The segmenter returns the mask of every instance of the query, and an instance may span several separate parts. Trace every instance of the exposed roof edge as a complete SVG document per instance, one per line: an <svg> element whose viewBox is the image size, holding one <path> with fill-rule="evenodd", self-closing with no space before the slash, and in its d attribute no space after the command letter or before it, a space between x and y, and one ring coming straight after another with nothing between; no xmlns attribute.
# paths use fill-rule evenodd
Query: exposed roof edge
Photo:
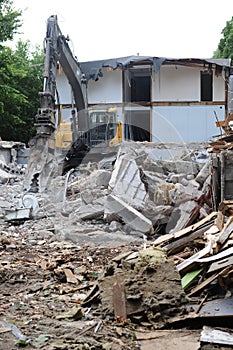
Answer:
<svg viewBox="0 0 233 350"><path fill-rule="evenodd" d="M125 56L127 57L122 57L103 60L91 61L85 62L81 62L80 65L82 71L85 75L87 80L93 79L95 81L102 77L101 68L108 67L112 68L114 70L118 68L124 68L134 64L150 63L153 67L155 72L159 71L162 64L169 63L184 65L201 64L214 64L219 66L224 67L230 68L231 63L231 59L212 59L190 58L183 58L181 59L173 58L157 57L147 56Z"/></svg>

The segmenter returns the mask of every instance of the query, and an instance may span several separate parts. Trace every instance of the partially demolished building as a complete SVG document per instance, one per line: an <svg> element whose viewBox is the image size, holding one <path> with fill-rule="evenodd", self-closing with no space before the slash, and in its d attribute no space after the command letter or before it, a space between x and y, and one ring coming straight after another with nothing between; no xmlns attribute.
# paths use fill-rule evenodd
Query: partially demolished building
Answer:
<svg viewBox="0 0 233 350"><path fill-rule="evenodd" d="M112 107L116 108L118 117L125 126L124 130L126 138L130 132L130 125L137 126L146 132L134 135L134 141L171 142L201 142L208 141L214 136L218 135L219 131L215 124L216 120L221 120L225 119L228 107L227 82L230 72L230 59L200 59L195 58L181 59L144 56L130 56L97 61L83 62L79 65L87 80L87 99L89 108L101 108L106 109ZM73 107L72 90L62 70L58 68L57 85L60 102L63 108L63 119L68 120L71 116L71 111Z"/></svg>
<svg viewBox="0 0 233 350"><path fill-rule="evenodd" d="M81 336L85 333L85 348L113 348L106 345L107 327L119 328L110 344L114 344L117 336L123 345L132 335L124 334L127 327L135 332L128 349L143 349L146 332L153 347L157 349L164 330L167 338L172 328L179 329L182 339L186 334L192 335L189 328L204 326L194 343L195 347L204 350L213 348L214 344L232 347L233 341L232 331L227 328L232 320L232 271L233 207L232 184L232 149L233 135L230 122L233 117L232 94L227 93L231 63L227 60L173 59L135 56L105 61L82 63L82 69L86 76L89 108L115 108L119 119L123 122L125 136L132 125L147 131L136 135L134 141L122 143L116 155L110 161L83 163L77 170L73 169L65 175L54 178L49 191L22 194L23 170L13 176L7 162L14 156L15 162L18 147L8 150L2 161L0 208L0 221L2 226L1 245L1 280L4 292L2 296L4 321L0 321L4 341L8 342L8 335L15 325L5 321L17 318L16 325L24 330L30 318L30 327L26 336L20 333L20 341L27 345L32 340L35 347L56 349L79 348L84 341ZM74 106L68 83L62 71L58 69L57 85L62 105L63 117L69 119ZM202 143L219 134L220 137L207 145L212 156L201 161L190 143ZM160 146L172 142L178 154L170 159L161 159L157 152ZM43 339L44 345L38 344L37 340L48 328L53 336ZM83 322L77 332L77 321ZM57 344L56 337L65 342ZM190 343L184 347L190 349ZM214 325L219 328L208 327Z"/></svg>

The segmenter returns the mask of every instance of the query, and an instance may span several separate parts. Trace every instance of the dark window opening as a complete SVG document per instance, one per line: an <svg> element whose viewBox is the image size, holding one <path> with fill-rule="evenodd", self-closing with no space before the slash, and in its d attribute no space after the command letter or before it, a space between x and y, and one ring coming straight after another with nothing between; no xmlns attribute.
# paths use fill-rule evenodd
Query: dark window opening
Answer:
<svg viewBox="0 0 233 350"><path fill-rule="evenodd" d="M212 101L213 99L213 76L212 71L210 72L205 71L201 72L201 101Z"/></svg>
<svg viewBox="0 0 233 350"><path fill-rule="evenodd" d="M141 142L146 141L150 142L151 141L150 128L150 111L146 110L142 111L129 111L125 113L125 121L124 130L125 138L126 140L139 141Z"/></svg>
<svg viewBox="0 0 233 350"><path fill-rule="evenodd" d="M150 102L150 77L148 76L140 77L142 76L138 77L135 77L131 78L131 102Z"/></svg>
<svg viewBox="0 0 233 350"><path fill-rule="evenodd" d="M134 103L145 102L150 102L151 100L151 69L149 68L130 68L124 72L124 102L130 102Z"/></svg>

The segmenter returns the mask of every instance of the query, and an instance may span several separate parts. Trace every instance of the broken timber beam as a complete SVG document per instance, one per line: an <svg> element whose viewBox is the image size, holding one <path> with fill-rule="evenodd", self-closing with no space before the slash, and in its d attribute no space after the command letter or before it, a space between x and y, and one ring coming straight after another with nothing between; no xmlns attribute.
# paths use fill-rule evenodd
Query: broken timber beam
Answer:
<svg viewBox="0 0 233 350"><path fill-rule="evenodd" d="M227 221L219 235L219 242L222 246L223 245L233 231L233 216L232 216L228 218L228 221Z"/></svg>
<svg viewBox="0 0 233 350"><path fill-rule="evenodd" d="M202 290L209 284L219 277L222 276L227 273L232 269L232 266L228 266L221 271L211 276L198 285L194 288L192 290L188 295L189 298L198 292Z"/></svg>
<svg viewBox="0 0 233 350"><path fill-rule="evenodd" d="M156 246L160 245L160 244L175 240L198 229L205 225L215 218L217 216L217 212L213 212L198 222L188 227L174 233L170 233L163 235L159 237L154 241L153 245Z"/></svg>
<svg viewBox="0 0 233 350"><path fill-rule="evenodd" d="M114 314L116 321L124 324L127 318L126 307L126 303L125 288L123 283L121 283L115 282L113 286L113 298Z"/></svg>
<svg viewBox="0 0 233 350"><path fill-rule="evenodd" d="M168 256L180 252L187 244L195 239L196 239L203 235L205 231L206 231L212 226L212 222L211 222L206 226L204 226L204 227L197 230L196 230L187 236L181 238L176 240L175 241L170 243L164 247L166 250Z"/></svg>

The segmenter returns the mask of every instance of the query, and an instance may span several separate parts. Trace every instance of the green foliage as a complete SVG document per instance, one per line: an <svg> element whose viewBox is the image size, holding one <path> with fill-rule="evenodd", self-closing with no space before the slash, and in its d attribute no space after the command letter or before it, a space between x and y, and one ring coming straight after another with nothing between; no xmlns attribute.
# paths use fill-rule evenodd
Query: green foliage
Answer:
<svg viewBox="0 0 233 350"><path fill-rule="evenodd" d="M34 120L35 114L39 105L39 100L38 93L42 88L42 69L43 55L41 51L37 48L34 52L30 53L29 49L30 47L28 42L24 43L19 40L15 52L5 46L0 53L0 135L3 140L10 140L19 141L27 143L28 141L34 133Z"/></svg>
<svg viewBox="0 0 233 350"><path fill-rule="evenodd" d="M233 16L228 22L227 20L225 28L222 31L223 38L221 38L217 49L214 53L214 58L231 58L233 65Z"/></svg>
<svg viewBox="0 0 233 350"><path fill-rule="evenodd" d="M20 15L21 17L21 12L13 9L13 2L10 0L0 0L0 43L2 43L8 40L12 40L15 33L17 33L18 28L21 26Z"/></svg>
<svg viewBox="0 0 233 350"><path fill-rule="evenodd" d="M0 137L4 140L20 141L27 143L34 133L34 119L39 103L38 92L42 90L42 78L43 56L42 50L38 47L31 49L29 42L25 42L19 41L15 50L13 50L6 46L2 45L4 41L12 39L20 24L20 12L14 11L12 7L12 2L7 0L0 0Z"/></svg>

